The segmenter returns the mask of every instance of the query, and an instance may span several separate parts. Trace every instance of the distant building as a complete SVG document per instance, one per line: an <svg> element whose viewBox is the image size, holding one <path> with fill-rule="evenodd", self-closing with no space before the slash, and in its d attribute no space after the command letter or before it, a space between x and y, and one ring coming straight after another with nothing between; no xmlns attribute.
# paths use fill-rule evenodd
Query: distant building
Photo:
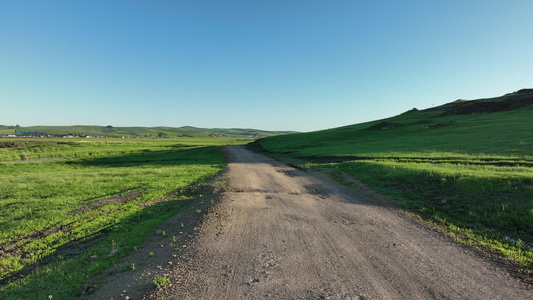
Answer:
<svg viewBox="0 0 533 300"><path fill-rule="evenodd" d="M15 134L20 137L46 137L47 135L47 133L41 132L19 132Z"/></svg>

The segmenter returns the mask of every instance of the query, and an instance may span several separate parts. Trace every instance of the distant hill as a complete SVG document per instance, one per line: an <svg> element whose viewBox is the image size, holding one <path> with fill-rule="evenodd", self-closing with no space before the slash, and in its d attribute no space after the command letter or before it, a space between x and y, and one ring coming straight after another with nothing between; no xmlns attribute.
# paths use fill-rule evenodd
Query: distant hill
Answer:
<svg viewBox="0 0 533 300"><path fill-rule="evenodd" d="M189 126L181 127L115 127L110 125L106 126L89 126L85 125L65 126L40 126L20 127L0 125L0 134L9 134L25 132L42 132L50 135L59 136L65 135L80 136L129 137L225 137L248 138L259 138L285 134L296 133L291 131L269 131L253 129L242 129L234 128L230 129L214 128L198 128Z"/></svg>

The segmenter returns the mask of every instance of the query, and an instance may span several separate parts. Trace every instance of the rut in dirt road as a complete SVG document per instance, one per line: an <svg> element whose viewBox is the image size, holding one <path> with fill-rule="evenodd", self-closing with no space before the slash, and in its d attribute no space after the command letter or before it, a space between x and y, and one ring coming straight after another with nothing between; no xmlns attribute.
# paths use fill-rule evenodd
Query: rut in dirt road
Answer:
<svg viewBox="0 0 533 300"><path fill-rule="evenodd" d="M404 217L378 199L372 199L363 193L342 186L319 175L312 175L247 150L241 146L230 146L226 148L231 158L227 173L228 189L223 195L223 199L208 216L190 253L190 261L177 267L172 287L151 296L164 299L443 299L531 299L533 294L527 287L493 264L478 257L463 247L457 245L442 236Z"/></svg>

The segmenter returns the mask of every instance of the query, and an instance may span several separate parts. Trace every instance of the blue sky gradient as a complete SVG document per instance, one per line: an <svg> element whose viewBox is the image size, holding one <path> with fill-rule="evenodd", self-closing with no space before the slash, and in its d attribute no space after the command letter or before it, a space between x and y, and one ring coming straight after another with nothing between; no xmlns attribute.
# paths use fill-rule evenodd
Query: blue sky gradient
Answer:
<svg viewBox="0 0 533 300"><path fill-rule="evenodd" d="M492 97L533 86L533 1L426 1L253 1L117 1L10 1L0 0L0 125L44 125L183 126L311 131L348 125L393 116L415 107L422 109L456 100Z"/></svg>

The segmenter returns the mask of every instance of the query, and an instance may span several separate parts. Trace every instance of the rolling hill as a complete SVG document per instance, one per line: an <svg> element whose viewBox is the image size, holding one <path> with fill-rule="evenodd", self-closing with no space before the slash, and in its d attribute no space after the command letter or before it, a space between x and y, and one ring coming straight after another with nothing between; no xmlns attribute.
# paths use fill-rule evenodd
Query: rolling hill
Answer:
<svg viewBox="0 0 533 300"><path fill-rule="evenodd" d="M83 136L128 137L224 137L247 138L258 138L272 136L282 134L289 134L295 132L287 131L268 131L252 129L246 129L198 128L189 126L181 127L126 127L100 126L88 126L84 125L68 126L38 126L24 127L6 126L0 125L0 134L11 134L25 132L40 132L56 136L64 135Z"/></svg>
<svg viewBox="0 0 533 300"><path fill-rule="evenodd" d="M531 119L533 115L533 89L524 89L516 92L493 98L473 100L459 100L437 107L422 110L412 109L399 115L385 119L326 130L285 136L280 136L259 140L256 144L268 151L284 153L293 158L337 157L345 160L368 157L385 157L427 155L431 153L438 156L469 155L502 155L516 157L528 157L533 160L533 123Z"/></svg>

